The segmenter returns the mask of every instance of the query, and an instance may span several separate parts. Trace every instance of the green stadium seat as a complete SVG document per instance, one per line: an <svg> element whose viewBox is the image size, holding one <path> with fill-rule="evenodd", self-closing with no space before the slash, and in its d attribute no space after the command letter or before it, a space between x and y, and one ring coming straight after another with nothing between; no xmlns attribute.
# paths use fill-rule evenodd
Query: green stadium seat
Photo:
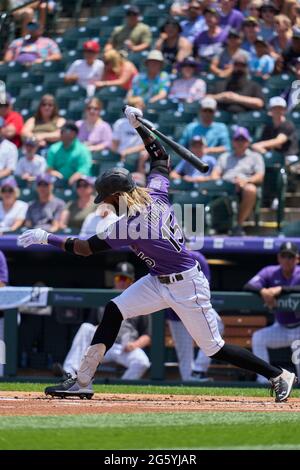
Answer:
<svg viewBox="0 0 300 470"><path fill-rule="evenodd" d="M22 201L29 202L33 201L36 197L36 191L32 188L28 188L28 187L26 188L22 188L20 191L20 198Z"/></svg>
<svg viewBox="0 0 300 470"><path fill-rule="evenodd" d="M194 184L189 182L187 182L181 179L170 179L170 190L174 192L175 191L192 191L194 187Z"/></svg>
<svg viewBox="0 0 300 470"><path fill-rule="evenodd" d="M69 103L67 110L67 117L68 119L76 121L82 119L85 107L85 103L84 100L79 100L81 101L75 100L71 100Z"/></svg>
<svg viewBox="0 0 300 470"><path fill-rule="evenodd" d="M271 76L267 81L267 86L270 91L271 96L275 96L279 95L287 89L295 78L293 74L282 73L284 74L275 75Z"/></svg>
<svg viewBox="0 0 300 470"><path fill-rule="evenodd" d="M133 154L127 155L125 161L123 162L124 166L127 170L131 172L135 172L137 170L137 166L139 158L139 153L135 153Z"/></svg>
<svg viewBox="0 0 300 470"><path fill-rule="evenodd" d="M55 96L59 107L62 108L67 108L71 100L76 101L74 100L83 101L86 97L86 90L78 85L71 85L73 86L58 88L56 91Z"/></svg>
<svg viewBox="0 0 300 470"><path fill-rule="evenodd" d="M142 70L141 69L144 65L148 52L147 49L146 51L136 52L129 52L127 58L130 61L136 66L138 70Z"/></svg>
<svg viewBox="0 0 300 470"><path fill-rule="evenodd" d="M246 127L249 131L254 140L258 141L260 138L265 124L271 123L271 117L267 113L263 111L256 110L250 112L235 114L233 117L233 121L236 125Z"/></svg>
<svg viewBox="0 0 300 470"><path fill-rule="evenodd" d="M109 162L116 163L120 162L120 155L108 149L106 149L99 152L93 152L93 160L98 162L100 163L105 162Z"/></svg>
<svg viewBox="0 0 300 470"><path fill-rule="evenodd" d="M196 186L198 190L201 194L205 194L223 196L229 196L236 197L236 192L235 185L232 183L219 179L220 180L215 180L202 182L200 183L196 183Z"/></svg>
<svg viewBox="0 0 300 470"><path fill-rule="evenodd" d="M300 221L295 221L288 224L283 224L281 228L281 232L284 236L289 237L300 237Z"/></svg>
<svg viewBox="0 0 300 470"><path fill-rule="evenodd" d="M274 199L278 199L278 206L276 212L277 226L279 231L284 217L285 195L287 183L287 178L284 161L284 156L278 152L267 152L264 156L265 165L266 167L264 179L262 187L262 204L266 207L270 207L270 205Z"/></svg>
<svg viewBox="0 0 300 470"><path fill-rule="evenodd" d="M233 120L233 114L226 111L220 110L216 110L214 117L214 121L219 122L221 122L227 124L231 124Z"/></svg>
<svg viewBox="0 0 300 470"><path fill-rule="evenodd" d="M74 200L76 197L76 192L75 192L70 188L55 188L54 193L54 195L58 198L63 200L66 202L68 202Z"/></svg>
<svg viewBox="0 0 300 470"><path fill-rule="evenodd" d="M19 96L20 93L22 88L25 84L29 84L32 83L31 77L30 73L26 71L27 72L18 72L14 73L14 72L9 74L6 79L6 86L7 90L11 95L15 97Z"/></svg>
<svg viewBox="0 0 300 470"><path fill-rule="evenodd" d="M207 93L213 93L217 82L223 81L223 79L221 79L213 74L209 72L201 77L206 82L207 88Z"/></svg>
<svg viewBox="0 0 300 470"><path fill-rule="evenodd" d="M62 72L55 72L51 73L48 73L44 78L44 86L47 93L55 94L57 88L61 87L65 85L64 78L64 73Z"/></svg>
<svg viewBox="0 0 300 470"><path fill-rule="evenodd" d="M112 101L116 99L117 98L124 98L126 94L126 90L125 90L120 87L114 86L110 86L108 87L104 87L99 90L96 90L95 96L101 100L102 101Z"/></svg>
<svg viewBox="0 0 300 470"><path fill-rule="evenodd" d="M162 99L154 103L150 103L147 105L147 109L150 110L152 110L159 113L167 111L177 111L178 107L178 103L171 100L166 99Z"/></svg>
<svg viewBox="0 0 300 470"><path fill-rule="evenodd" d="M82 57L82 51L78 51L75 49L72 50L64 51L62 60L65 65L65 72L67 69L75 60L83 58Z"/></svg>

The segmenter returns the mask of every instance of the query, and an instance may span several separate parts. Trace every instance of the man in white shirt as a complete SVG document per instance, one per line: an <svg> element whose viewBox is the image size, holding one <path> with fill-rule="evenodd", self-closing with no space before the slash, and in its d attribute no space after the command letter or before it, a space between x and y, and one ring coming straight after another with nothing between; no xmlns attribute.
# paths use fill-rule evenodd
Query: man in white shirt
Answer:
<svg viewBox="0 0 300 470"><path fill-rule="evenodd" d="M5 178L11 175L15 170L18 158L18 151L16 145L11 142L3 137L2 130L5 124L4 119L0 116L0 179Z"/></svg>
<svg viewBox="0 0 300 470"><path fill-rule="evenodd" d="M79 59L74 61L70 66L66 73L65 78L65 83L70 84L78 83L82 87L86 89L88 96L93 96L96 88L95 86L95 82L100 81L102 78L104 70L104 65L103 61L97 58L100 51L100 45L97 41L93 40L87 40L83 45L83 49L84 59Z"/></svg>
<svg viewBox="0 0 300 470"><path fill-rule="evenodd" d="M24 155L18 160L15 172L15 175L24 180L29 181L35 181L37 176L45 173L47 166L46 159L40 155L36 153L39 146L38 140L33 136L31 137L27 137L23 142L23 151Z"/></svg>

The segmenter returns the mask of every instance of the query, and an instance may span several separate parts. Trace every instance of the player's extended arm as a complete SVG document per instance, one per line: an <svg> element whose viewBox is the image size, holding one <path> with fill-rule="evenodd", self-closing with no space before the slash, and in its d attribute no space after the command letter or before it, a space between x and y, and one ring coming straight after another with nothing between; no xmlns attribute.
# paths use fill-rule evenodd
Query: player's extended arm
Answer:
<svg viewBox="0 0 300 470"><path fill-rule="evenodd" d="M137 108L130 106L126 106L124 112L129 122L136 130L139 134L143 141L146 149L150 156L151 162L151 171L167 176L169 175L169 156L167 152L155 135L154 135L144 126L136 119L136 115L137 116L143 117L142 111Z"/></svg>
<svg viewBox="0 0 300 470"><path fill-rule="evenodd" d="M49 244L72 254L86 257L99 252L111 249L111 247L103 240L96 235L86 240L82 240L78 238L68 237L63 237L48 233L45 230L37 229L28 230L18 237L18 245L25 248L34 244L40 244L44 245Z"/></svg>

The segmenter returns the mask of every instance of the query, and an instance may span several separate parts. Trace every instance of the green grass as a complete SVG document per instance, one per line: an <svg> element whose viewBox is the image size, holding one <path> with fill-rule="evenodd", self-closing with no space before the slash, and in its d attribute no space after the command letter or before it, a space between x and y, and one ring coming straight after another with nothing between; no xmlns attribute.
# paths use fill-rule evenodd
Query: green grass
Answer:
<svg viewBox="0 0 300 470"><path fill-rule="evenodd" d="M270 448L274 449L287 448L300 448L300 415L282 412L268 413L212 413L188 413L124 414L112 415L108 414L96 415L37 417L2 417L0 423L0 449L112 449L190 449L213 448Z"/></svg>
<svg viewBox="0 0 300 470"><path fill-rule="evenodd" d="M241 388L219 387L206 387L200 386L196 387L190 386L171 386L127 385L94 385L94 391L100 393L124 393L161 394L168 394L177 395L181 394L188 395L206 395L229 396L248 396L259 397L268 396L269 393L267 388ZM43 392L45 387L52 384L22 383L0 383L0 391L18 391ZM294 389L292 395L294 397L300 397L300 389Z"/></svg>

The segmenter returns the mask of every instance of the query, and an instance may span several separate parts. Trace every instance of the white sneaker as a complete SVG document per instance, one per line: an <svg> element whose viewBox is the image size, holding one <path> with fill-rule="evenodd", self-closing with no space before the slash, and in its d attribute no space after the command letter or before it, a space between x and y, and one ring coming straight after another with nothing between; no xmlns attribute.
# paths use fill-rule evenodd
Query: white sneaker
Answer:
<svg viewBox="0 0 300 470"><path fill-rule="evenodd" d="M295 374L288 371L282 368L282 373L278 376L270 380L271 386L271 396L273 396L273 392L275 392L275 402L281 402L286 401L290 394L293 386L297 381Z"/></svg>

